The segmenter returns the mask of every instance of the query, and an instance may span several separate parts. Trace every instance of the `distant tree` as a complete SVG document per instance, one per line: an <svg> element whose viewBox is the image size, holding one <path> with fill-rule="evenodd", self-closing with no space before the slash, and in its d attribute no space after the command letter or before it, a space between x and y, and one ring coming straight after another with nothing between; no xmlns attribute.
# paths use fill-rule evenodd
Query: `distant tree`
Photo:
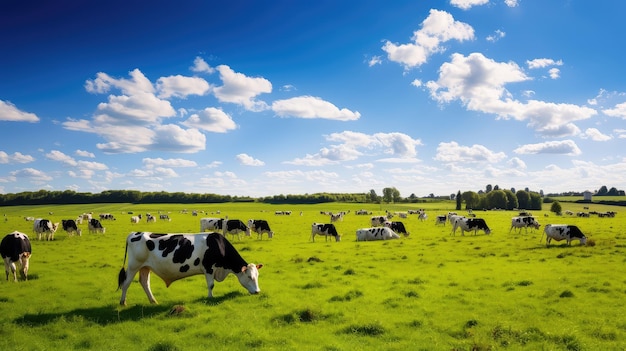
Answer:
<svg viewBox="0 0 626 351"><path fill-rule="evenodd" d="M541 189L539 193L541 197L544 197L544 193L542 189Z"/></svg>
<svg viewBox="0 0 626 351"><path fill-rule="evenodd" d="M487 194L486 197L487 204L486 208L491 208L506 209L507 205L507 197L505 192L501 190L493 190Z"/></svg>
<svg viewBox="0 0 626 351"><path fill-rule="evenodd" d="M513 187L509 190L513 193L516 193L516 191L514 187Z"/></svg>
<svg viewBox="0 0 626 351"><path fill-rule="evenodd" d="M456 199L456 211L461 210L462 200L462 196L460 190L457 192Z"/></svg>
<svg viewBox="0 0 626 351"><path fill-rule="evenodd" d="M479 208L480 202L480 197L476 192L470 191L465 191L461 196L462 200L465 201L466 207L466 209L474 209Z"/></svg>
<svg viewBox="0 0 626 351"><path fill-rule="evenodd" d="M395 202L399 202L400 200L400 194L398 190L394 187L388 187L383 189L383 201L389 203Z"/></svg>
<svg viewBox="0 0 626 351"><path fill-rule="evenodd" d="M542 208L542 198L540 194L536 192L529 192L530 198L531 198L530 203L530 207L527 209L536 210L541 210Z"/></svg>
<svg viewBox="0 0 626 351"><path fill-rule="evenodd" d="M488 193L492 191L493 189L492 185L491 184L487 184L486 187L486 193Z"/></svg>
<svg viewBox="0 0 626 351"><path fill-rule="evenodd" d="M607 195L608 191L606 186L603 185L598 191L597 190L596 196L603 196Z"/></svg>
<svg viewBox="0 0 626 351"><path fill-rule="evenodd" d="M450 200L455 200L456 198L456 194L452 193L451 195L450 193Z"/></svg>
<svg viewBox="0 0 626 351"><path fill-rule="evenodd" d="M518 201L516 196L514 192L510 190L504 190L507 200L507 204L506 209L508 210L512 210L516 208L518 208Z"/></svg>
<svg viewBox="0 0 626 351"><path fill-rule="evenodd" d="M374 189L371 189L369 193L369 200L373 203L378 203L380 202L380 198L379 197Z"/></svg>
<svg viewBox="0 0 626 351"><path fill-rule="evenodd" d="M617 196L619 195L619 191L614 187L612 187L607 193L608 196Z"/></svg>
<svg viewBox="0 0 626 351"><path fill-rule="evenodd" d="M493 189L494 190L500 190L499 186L497 185L495 185Z"/></svg>
<svg viewBox="0 0 626 351"><path fill-rule="evenodd" d="M559 202L560 201L554 201L551 206L550 211L556 214L560 214L562 210L562 208Z"/></svg>
<svg viewBox="0 0 626 351"><path fill-rule="evenodd" d="M527 191L521 190L520 190L516 192L516 196L518 201L518 208L523 209L530 209L530 195Z"/></svg>

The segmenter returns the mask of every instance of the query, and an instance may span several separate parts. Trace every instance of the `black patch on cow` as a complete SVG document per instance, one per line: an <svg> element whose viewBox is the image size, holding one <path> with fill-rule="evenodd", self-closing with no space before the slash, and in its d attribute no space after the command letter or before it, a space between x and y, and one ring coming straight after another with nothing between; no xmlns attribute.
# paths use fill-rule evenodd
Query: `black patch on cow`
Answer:
<svg viewBox="0 0 626 351"><path fill-rule="evenodd" d="M394 232L399 233L406 234L407 232L403 223L401 222L392 222L391 224L391 228Z"/></svg>
<svg viewBox="0 0 626 351"><path fill-rule="evenodd" d="M244 231L248 228L247 227L241 220L228 220L226 224L227 231L230 232L236 230L240 230Z"/></svg>
<svg viewBox="0 0 626 351"><path fill-rule="evenodd" d="M102 225L99 220L92 218L89 223L93 228L103 228Z"/></svg>
<svg viewBox="0 0 626 351"><path fill-rule="evenodd" d="M156 233L152 233L148 236L153 239L157 239L164 236L169 235L167 234Z"/></svg>
<svg viewBox="0 0 626 351"><path fill-rule="evenodd" d="M153 251L155 249L155 245L154 241L150 240L147 240L146 243L146 245L149 251Z"/></svg>
<svg viewBox="0 0 626 351"><path fill-rule="evenodd" d="M159 240L159 251L163 251L162 253L162 257L166 257L173 252L172 263L183 263L190 258L193 252L194 247L191 241L186 238L182 235L171 235L164 239Z"/></svg>
<svg viewBox="0 0 626 351"><path fill-rule="evenodd" d="M318 227L322 233L327 233L327 235L337 236L339 234L338 233L334 224L319 224Z"/></svg>
<svg viewBox="0 0 626 351"><path fill-rule="evenodd" d="M468 218L467 221L468 228L472 230L476 228L480 230L489 230L489 229L484 219L480 218Z"/></svg>
<svg viewBox="0 0 626 351"><path fill-rule="evenodd" d="M585 236L580 229L576 226L572 225L568 225L567 228L569 230L569 234L570 238L585 238Z"/></svg>
<svg viewBox="0 0 626 351"><path fill-rule="evenodd" d="M187 264L183 265L182 265L179 270L182 273L187 272L190 268L191 267Z"/></svg>
<svg viewBox="0 0 626 351"><path fill-rule="evenodd" d="M70 230L76 230L78 229L76 224L75 221L70 219L71 220L62 220L62 224L63 230L67 231Z"/></svg>
<svg viewBox="0 0 626 351"><path fill-rule="evenodd" d="M194 266L198 266L200 263L200 259L199 257L195 259L193 263Z"/></svg>
<svg viewBox="0 0 626 351"><path fill-rule="evenodd" d="M26 252L31 253L32 251L30 242L27 236L13 233L12 233L5 236L0 243L0 254L4 260L4 258L9 257L12 262L17 262L21 254Z"/></svg>
<svg viewBox="0 0 626 351"><path fill-rule="evenodd" d="M142 233L140 232L138 233L136 233L130 240L130 242L136 242L141 240L142 238Z"/></svg>
<svg viewBox="0 0 626 351"><path fill-rule="evenodd" d="M213 274L213 265L227 269L228 269L236 273L240 272L242 267L249 265L240 255L234 247L223 235L216 233L211 233L207 235L206 243L208 248L205 252L202 261L202 265L209 274Z"/></svg>

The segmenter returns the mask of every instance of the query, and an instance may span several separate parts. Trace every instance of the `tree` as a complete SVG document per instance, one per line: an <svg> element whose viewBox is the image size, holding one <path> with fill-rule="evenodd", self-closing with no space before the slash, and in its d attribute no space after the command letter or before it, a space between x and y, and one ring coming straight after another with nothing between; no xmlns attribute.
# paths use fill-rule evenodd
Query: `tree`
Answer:
<svg viewBox="0 0 626 351"><path fill-rule="evenodd" d="M462 196L460 190L457 192L456 199L456 211L461 210L462 200Z"/></svg>
<svg viewBox="0 0 626 351"><path fill-rule="evenodd" d="M374 203L378 203L380 200L379 196L376 193L374 189L371 189L369 195L369 200Z"/></svg>
<svg viewBox="0 0 626 351"><path fill-rule="evenodd" d="M536 210L541 210L542 208L542 198L540 194L536 192L530 192L529 194L531 199L530 202L530 207L527 209Z"/></svg>
<svg viewBox="0 0 626 351"><path fill-rule="evenodd" d="M486 195L487 208L491 208L506 209L507 205L507 197L505 192L501 190L493 190Z"/></svg>
<svg viewBox="0 0 626 351"><path fill-rule="evenodd" d="M551 206L551 207L550 211L556 214L560 214L562 210L562 208L559 202L560 201L554 201Z"/></svg>
<svg viewBox="0 0 626 351"><path fill-rule="evenodd" d="M618 190L614 187L613 187L608 191L607 195L610 196L618 196L619 194Z"/></svg>
<svg viewBox="0 0 626 351"><path fill-rule="evenodd" d="M603 185L598 191L597 190L596 196L603 196L607 195L608 191L606 186Z"/></svg>
<svg viewBox="0 0 626 351"><path fill-rule="evenodd" d="M512 210L518 208L518 200L513 191L509 190L504 190L505 193L507 198L507 204L506 209L508 210Z"/></svg>
<svg viewBox="0 0 626 351"><path fill-rule="evenodd" d="M527 191L521 190L516 191L516 195L518 202L518 208L523 209L530 209L530 195Z"/></svg>
<svg viewBox="0 0 626 351"><path fill-rule="evenodd" d="M486 193L488 193L492 191L493 189L492 185L490 184L489 183L486 187Z"/></svg>
<svg viewBox="0 0 626 351"><path fill-rule="evenodd" d="M480 199L479 195L475 192L471 191L467 191L462 194L461 197L465 202L466 206L465 205L466 209L474 209L479 208L480 203Z"/></svg>
<svg viewBox="0 0 626 351"><path fill-rule="evenodd" d="M388 187L383 189L383 201L384 201L388 203L395 202L399 202L400 200L400 194L398 190L394 187Z"/></svg>

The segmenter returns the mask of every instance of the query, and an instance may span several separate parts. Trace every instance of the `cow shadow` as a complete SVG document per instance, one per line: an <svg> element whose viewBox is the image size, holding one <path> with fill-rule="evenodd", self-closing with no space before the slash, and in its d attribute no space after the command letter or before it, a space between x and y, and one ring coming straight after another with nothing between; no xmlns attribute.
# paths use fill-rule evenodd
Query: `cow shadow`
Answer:
<svg viewBox="0 0 626 351"><path fill-rule="evenodd" d="M210 306L217 306L221 304L226 301L232 300L239 297L241 297L247 295L239 291L232 291L223 295L215 296L214 297L210 299L206 297L199 298L193 301L196 303L201 303Z"/></svg>

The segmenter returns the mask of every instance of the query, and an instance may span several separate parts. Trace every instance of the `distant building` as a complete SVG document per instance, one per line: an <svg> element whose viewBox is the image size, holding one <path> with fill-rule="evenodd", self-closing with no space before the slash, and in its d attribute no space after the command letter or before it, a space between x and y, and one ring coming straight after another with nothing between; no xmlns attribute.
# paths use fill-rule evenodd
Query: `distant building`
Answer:
<svg viewBox="0 0 626 351"><path fill-rule="evenodd" d="M587 190L583 192L583 200L588 201L592 201L592 192L591 192Z"/></svg>

